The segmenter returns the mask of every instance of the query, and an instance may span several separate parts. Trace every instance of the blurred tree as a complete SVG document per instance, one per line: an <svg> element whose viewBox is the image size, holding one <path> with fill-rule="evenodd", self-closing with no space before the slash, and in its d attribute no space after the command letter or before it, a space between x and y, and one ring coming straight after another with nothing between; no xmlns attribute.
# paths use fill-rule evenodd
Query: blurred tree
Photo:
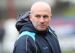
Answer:
<svg viewBox="0 0 75 53"><path fill-rule="evenodd" d="M7 0L7 18L15 18L15 13L14 4L14 0Z"/></svg>
<svg viewBox="0 0 75 53"><path fill-rule="evenodd" d="M59 15L67 8L69 8L69 2L60 2L57 0L56 3L56 4L52 11L54 15Z"/></svg>

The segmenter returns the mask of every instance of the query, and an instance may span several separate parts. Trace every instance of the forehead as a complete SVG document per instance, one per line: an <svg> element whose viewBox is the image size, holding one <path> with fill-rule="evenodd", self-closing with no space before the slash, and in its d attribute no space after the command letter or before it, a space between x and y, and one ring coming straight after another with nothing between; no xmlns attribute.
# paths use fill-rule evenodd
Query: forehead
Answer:
<svg viewBox="0 0 75 53"><path fill-rule="evenodd" d="M51 15L47 12L41 12L43 11L39 12L34 12L33 15L42 15L40 16L49 15L47 16Z"/></svg>
<svg viewBox="0 0 75 53"><path fill-rule="evenodd" d="M39 15L43 14L48 15L50 14L50 10L46 8L36 8L38 9L34 9L32 12L32 14L41 14Z"/></svg>
<svg viewBox="0 0 75 53"><path fill-rule="evenodd" d="M40 16L48 15L49 17L50 13L48 10L44 9L38 9L32 12L34 13L31 14L36 15L42 15Z"/></svg>

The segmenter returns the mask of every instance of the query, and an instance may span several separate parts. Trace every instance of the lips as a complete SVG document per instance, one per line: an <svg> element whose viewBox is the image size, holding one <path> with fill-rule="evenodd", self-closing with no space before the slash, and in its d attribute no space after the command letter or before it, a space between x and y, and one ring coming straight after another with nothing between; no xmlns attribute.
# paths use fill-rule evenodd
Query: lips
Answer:
<svg viewBox="0 0 75 53"><path fill-rule="evenodd" d="M45 25L37 25L42 28L47 26Z"/></svg>

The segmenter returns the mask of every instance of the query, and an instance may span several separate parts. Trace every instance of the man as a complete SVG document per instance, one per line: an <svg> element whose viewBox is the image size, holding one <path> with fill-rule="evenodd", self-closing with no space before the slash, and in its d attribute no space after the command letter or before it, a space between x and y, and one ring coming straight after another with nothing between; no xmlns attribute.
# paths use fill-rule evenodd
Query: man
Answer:
<svg viewBox="0 0 75 53"><path fill-rule="evenodd" d="M17 23L16 22L16 27L20 34L15 44L14 50L13 53L61 53L61 52L58 41L57 37L53 31L52 29L51 31L51 28L49 26L50 21L52 17L51 10L50 6L46 3L44 2L37 2L33 4L31 8L30 12L26 12L25 14L19 15Z"/></svg>

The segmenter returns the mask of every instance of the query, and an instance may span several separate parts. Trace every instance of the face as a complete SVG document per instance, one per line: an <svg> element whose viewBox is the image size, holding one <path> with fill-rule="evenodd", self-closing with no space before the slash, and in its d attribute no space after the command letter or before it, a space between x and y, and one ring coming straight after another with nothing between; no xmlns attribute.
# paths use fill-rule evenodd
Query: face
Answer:
<svg viewBox="0 0 75 53"><path fill-rule="evenodd" d="M30 19L35 28L39 31L45 31L49 25L52 15L49 11L43 10L38 10L34 11L34 12L30 14Z"/></svg>

